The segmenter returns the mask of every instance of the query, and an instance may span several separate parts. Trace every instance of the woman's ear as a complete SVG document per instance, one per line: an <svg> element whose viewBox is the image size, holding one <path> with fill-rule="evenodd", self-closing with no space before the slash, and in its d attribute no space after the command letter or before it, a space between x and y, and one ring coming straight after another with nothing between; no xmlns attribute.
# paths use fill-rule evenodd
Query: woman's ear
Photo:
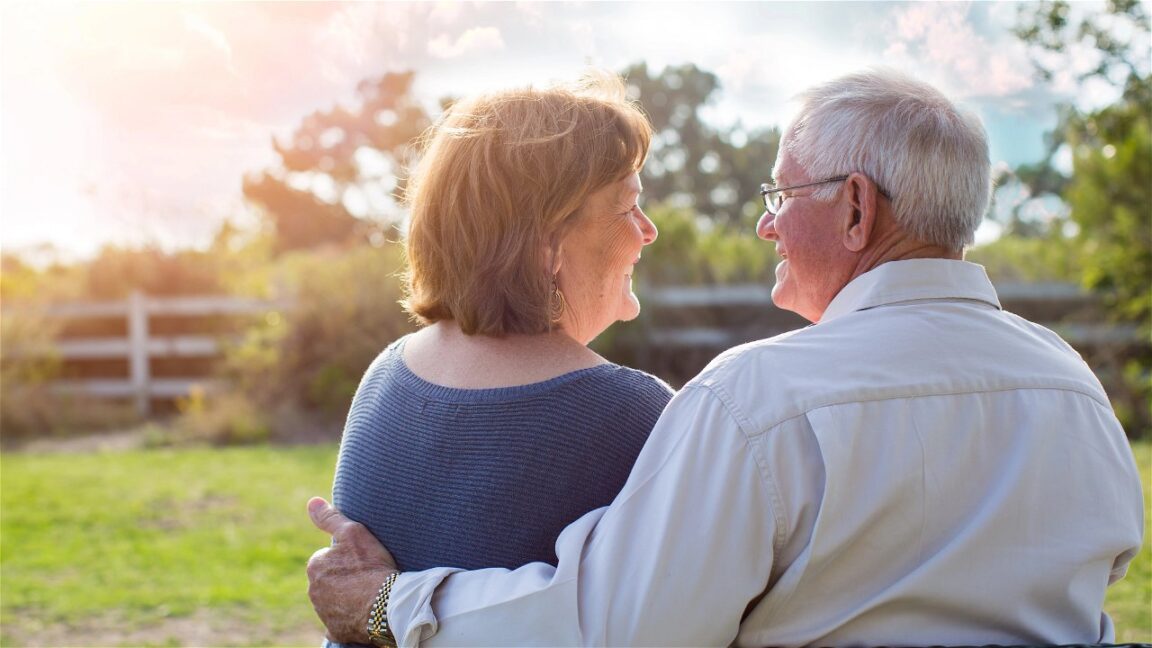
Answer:
<svg viewBox="0 0 1152 648"><path fill-rule="evenodd" d="M874 183L860 173L852 173L846 181L851 210L846 225L843 238L845 247L854 252L859 252L865 249L871 241L878 214L877 190Z"/></svg>
<svg viewBox="0 0 1152 648"><path fill-rule="evenodd" d="M548 248L545 255L546 263L550 276L554 276L558 274L562 265L562 244L558 243Z"/></svg>

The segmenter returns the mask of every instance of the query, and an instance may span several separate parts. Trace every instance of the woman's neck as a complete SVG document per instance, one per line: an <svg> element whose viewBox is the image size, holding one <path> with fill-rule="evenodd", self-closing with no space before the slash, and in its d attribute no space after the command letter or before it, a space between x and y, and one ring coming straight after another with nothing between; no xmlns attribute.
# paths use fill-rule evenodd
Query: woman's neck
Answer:
<svg viewBox="0 0 1152 648"><path fill-rule="evenodd" d="M423 379L442 386L473 389L516 386L540 382L568 373L606 363L606 360L561 331L529 335L518 334L501 337L464 334L454 321L441 321L426 327L412 336L404 347L404 359L410 370Z"/></svg>

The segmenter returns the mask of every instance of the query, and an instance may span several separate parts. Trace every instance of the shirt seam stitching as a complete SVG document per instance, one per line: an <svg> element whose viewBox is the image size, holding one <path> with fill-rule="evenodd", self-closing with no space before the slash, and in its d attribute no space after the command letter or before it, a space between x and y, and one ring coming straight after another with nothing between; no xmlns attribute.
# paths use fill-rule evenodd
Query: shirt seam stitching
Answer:
<svg viewBox="0 0 1152 648"><path fill-rule="evenodd" d="M755 436L763 436L773 429L792 419L805 416L810 412L823 408L851 404L858 404L941 396L951 396L989 394L1016 391L1057 391L1074 393L1088 398L1098 406L1111 411L1111 405L1099 399L1093 394L1085 390L1063 387L1011 387L999 389L967 390L945 391L911 394L903 394L872 398L862 398L858 396L818 403L801 411L776 419L755 432ZM700 385L696 387L712 389L712 385Z"/></svg>
<svg viewBox="0 0 1152 648"><path fill-rule="evenodd" d="M712 394L721 404L730 417L736 422L744 442L746 451L756 466L773 505L773 517L775 524L773 531L773 563L782 550L786 539L784 535L789 526L784 504L779 492L779 488L770 471L760 460L753 448L753 441L748 429L754 428L753 423L733 401L727 391L715 384L687 386L683 389L702 389Z"/></svg>

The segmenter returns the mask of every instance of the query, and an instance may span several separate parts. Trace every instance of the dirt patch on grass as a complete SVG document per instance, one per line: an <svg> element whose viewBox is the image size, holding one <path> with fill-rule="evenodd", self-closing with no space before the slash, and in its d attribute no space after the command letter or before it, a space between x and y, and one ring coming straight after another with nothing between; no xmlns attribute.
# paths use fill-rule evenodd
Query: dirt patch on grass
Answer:
<svg viewBox="0 0 1152 648"><path fill-rule="evenodd" d="M37 454L61 454L112 453L159 447L230 445L250 445L246 443L220 438L182 436L169 422L146 423L135 427L71 436L49 436L34 438L13 438L0 437L0 450L7 452ZM333 422L317 414L297 413L290 417L286 415L276 419L275 430L268 439L251 439L251 445L259 445L266 441L273 445L285 447L339 442L342 430L342 421Z"/></svg>
<svg viewBox="0 0 1152 648"><path fill-rule="evenodd" d="M318 620L308 619L278 625L255 623L210 610L201 610L190 616L164 619L158 622L127 621L121 614L108 614L69 624L53 624L30 618L9 618L3 625L3 642L4 646L47 647L67 647L177 646L202 648L232 646L295 646L316 648L323 643L323 629Z"/></svg>
<svg viewBox="0 0 1152 648"><path fill-rule="evenodd" d="M129 451L145 447L147 440L147 430L142 428L127 430L101 433L72 437L52 437L23 440L6 444L5 450L35 454L64 454Z"/></svg>

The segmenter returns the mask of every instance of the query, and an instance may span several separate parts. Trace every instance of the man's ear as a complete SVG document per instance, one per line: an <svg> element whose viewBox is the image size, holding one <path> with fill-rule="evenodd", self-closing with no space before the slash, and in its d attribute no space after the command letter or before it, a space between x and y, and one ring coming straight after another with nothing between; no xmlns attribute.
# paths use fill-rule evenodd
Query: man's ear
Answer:
<svg viewBox="0 0 1152 648"><path fill-rule="evenodd" d="M875 184L862 174L854 173L845 181L849 199L850 211L846 219L843 241L846 248L854 252L859 252L865 249L871 241L873 232L878 216L878 196Z"/></svg>

